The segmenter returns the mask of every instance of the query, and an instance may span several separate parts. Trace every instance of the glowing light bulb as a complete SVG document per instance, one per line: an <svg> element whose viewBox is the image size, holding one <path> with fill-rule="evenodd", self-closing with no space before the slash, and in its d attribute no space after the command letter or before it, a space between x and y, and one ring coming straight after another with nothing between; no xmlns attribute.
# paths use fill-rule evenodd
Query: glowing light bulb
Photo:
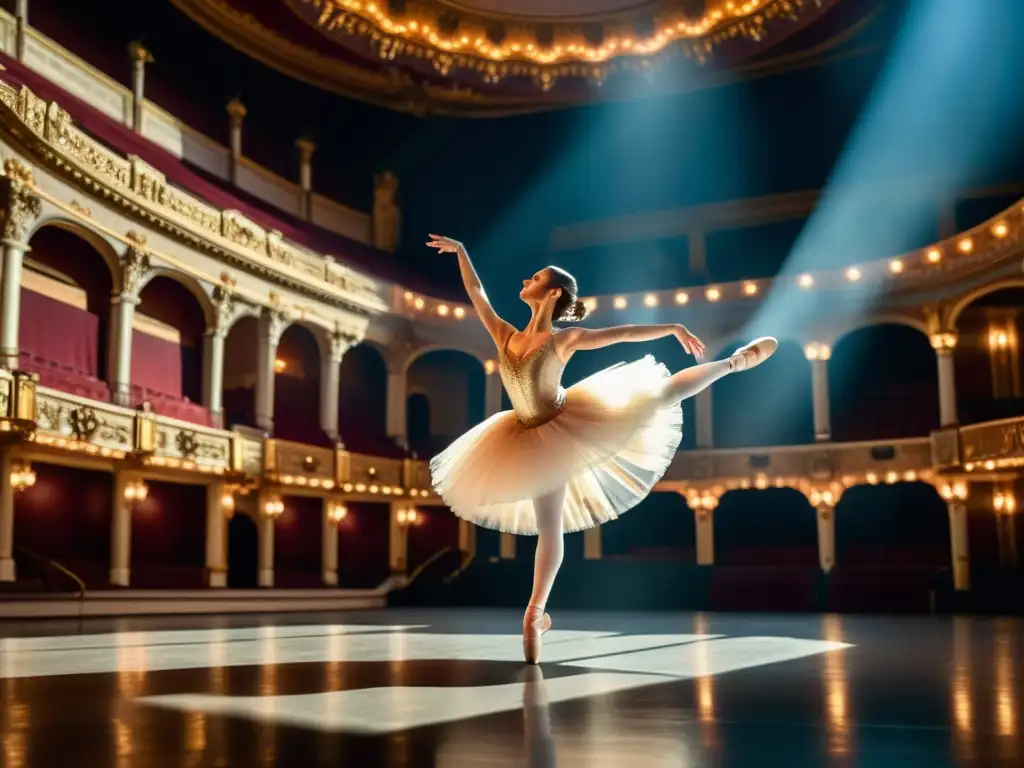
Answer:
<svg viewBox="0 0 1024 768"><path fill-rule="evenodd" d="M889 262L889 267L890 271L894 274L901 274L904 270L904 265L902 261L898 259L894 259Z"/></svg>
<svg viewBox="0 0 1024 768"><path fill-rule="evenodd" d="M1009 232L1009 226L1004 222L999 222L993 226L992 231L993 235L999 238L1003 238L1007 236Z"/></svg>
<svg viewBox="0 0 1024 768"><path fill-rule="evenodd" d="M644 305L649 308L658 307L658 298L656 294L650 293L645 295L644 300Z"/></svg>
<svg viewBox="0 0 1024 768"><path fill-rule="evenodd" d="M855 282L860 280L862 276L861 270L856 267L849 267L845 273L846 279L852 282Z"/></svg>
<svg viewBox="0 0 1024 768"><path fill-rule="evenodd" d="M717 288L708 288L705 295L707 300L710 302L714 302L718 301L721 297L721 291Z"/></svg>
<svg viewBox="0 0 1024 768"><path fill-rule="evenodd" d="M625 309L628 305L627 298L620 296L618 296L613 299L613 307L618 310Z"/></svg>
<svg viewBox="0 0 1024 768"><path fill-rule="evenodd" d="M974 246L973 241L970 237L963 237L958 243L958 250L962 253L967 254L973 251Z"/></svg>
<svg viewBox="0 0 1024 768"><path fill-rule="evenodd" d="M942 257L942 253L940 249L936 248L932 248L927 251L926 257L929 262L933 264L939 263Z"/></svg>
<svg viewBox="0 0 1024 768"><path fill-rule="evenodd" d="M689 298L688 293L680 291L676 293L674 298L677 305L684 305L688 302Z"/></svg>
<svg viewBox="0 0 1024 768"><path fill-rule="evenodd" d="M804 274L799 277L798 281L799 287L806 289L812 288L814 284L814 279L812 275L808 274Z"/></svg>
<svg viewBox="0 0 1024 768"><path fill-rule="evenodd" d="M756 295L758 291L758 287L756 283L751 282L747 282L744 286L744 293L749 296Z"/></svg>

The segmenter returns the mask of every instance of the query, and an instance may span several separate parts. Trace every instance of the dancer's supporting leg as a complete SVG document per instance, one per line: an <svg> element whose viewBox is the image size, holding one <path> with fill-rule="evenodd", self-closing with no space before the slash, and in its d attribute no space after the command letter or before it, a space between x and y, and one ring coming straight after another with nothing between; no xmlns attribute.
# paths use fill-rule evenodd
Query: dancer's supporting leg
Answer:
<svg viewBox="0 0 1024 768"><path fill-rule="evenodd" d="M671 376L664 391L663 399L667 403L680 401L695 395L729 373L746 370L760 364L774 353L778 346L777 340L769 338L762 338L742 347L726 359L698 365L680 371Z"/></svg>
<svg viewBox="0 0 1024 768"><path fill-rule="evenodd" d="M542 634L550 627L550 620L544 611L549 596L564 555L563 530L562 518L566 489L562 487L554 492L534 500L534 506L538 529L538 538L535 558L533 591L524 618L524 654L528 662L535 663L539 660Z"/></svg>

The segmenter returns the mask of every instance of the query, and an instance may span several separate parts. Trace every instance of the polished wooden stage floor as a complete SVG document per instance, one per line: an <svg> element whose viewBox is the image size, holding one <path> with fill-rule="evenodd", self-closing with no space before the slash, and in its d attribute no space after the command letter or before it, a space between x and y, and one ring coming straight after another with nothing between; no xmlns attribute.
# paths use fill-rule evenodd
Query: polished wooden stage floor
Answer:
<svg viewBox="0 0 1024 768"><path fill-rule="evenodd" d="M998 618L563 613L555 616L540 668L528 668L520 662L519 616L508 611L393 611L356 614L0 624L1 766L14 767L283 766L521 766L681 766L1024 766L1021 711L1024 688L1024 621Z"/></svg>

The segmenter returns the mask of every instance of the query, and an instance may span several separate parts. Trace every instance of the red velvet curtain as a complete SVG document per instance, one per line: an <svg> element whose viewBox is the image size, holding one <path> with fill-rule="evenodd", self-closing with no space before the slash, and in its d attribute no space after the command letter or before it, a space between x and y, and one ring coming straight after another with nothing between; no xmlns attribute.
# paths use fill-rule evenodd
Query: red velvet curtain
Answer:
<svg viewBox="0 0 1024 768"><path fill-rule="evenodd" d="M21 352L33 357L71 369L75 373L93 377L98 377L98 348L99 318L86 311L33 291L22 289L21 294L21 307L19 331L19 345Z"/></svg>
<svg viewBox="0 0 1024 768"><path fill-rule="evenodd" d="M153 391L172 398L182 398L182 359L180 346L166 340L135 330L133 334L132 361L132 384L141 388Z"/></svg>

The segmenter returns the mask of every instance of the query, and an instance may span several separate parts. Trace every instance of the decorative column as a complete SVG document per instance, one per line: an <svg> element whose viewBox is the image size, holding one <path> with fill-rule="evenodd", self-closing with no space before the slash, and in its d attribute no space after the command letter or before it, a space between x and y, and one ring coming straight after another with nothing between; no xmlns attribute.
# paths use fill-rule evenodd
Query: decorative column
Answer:
<svg viewBox="0 0 1024 768"><path fill-rule="evenodd" d="M258 555L258 583L260 587L270 588L274 587L274 545L275 521L283 512L283 502L279 497L268 491L261 490L258 499L258 542L259 546Z"/></svg>
<svg viewBox="0 0 1024 768"><path fill-rule="evenodd" d="M835 508L838 502L838 495L841 491L831 489L819 490L811 490L808 498L810 505L815 508L817 523L819 563L823 573L829 574L836 564L835 531Z"/></svg>
<svg viewBox="0 0 1024 768"><path fill-rule="evenodd" d="M828 362L832 352L828 345L820 342L811 342L804 349L806 358L810 361L812 372L812 404L815 438L818 442L831 440L830 411L828 380Z"/></svg>
<svg viewBox="0 0 1024 768"><path fill-rule="evenodd" d="M131 555L132 511L136 502L144 501L149 490L139 477L123 471L116 471L114 475L113 505L112 516L109 582L115 586L128 587L130 583Z"/></svg>
<svg viewBox="0 0 1024 768"><path fill-rule="evenodd" d="M459 550L464 556L475 557L477 545L476 530L476 526L465 519L459 518Z"/></svg>
<svg viewBox="0 0 1024 768"><path fill-rule="evenodd" d="M355 337L337 330L329 335L327 354L321 358L320 394L320 427L335 442L339 441L338 421L339 413L340 366L345 353L355 344Z"/></svg>
<svg viewBox="0 0 1024 768"><path fill-rule="evenodd" d="M946 332L931 335L930 341L936 352L937 360L939 395L940 427L954 427L958 422L955 382L955 370L953 353L958 340L957 333Z"/></svg>
<svg viewBox="0 0 1024 768"><path fill-rule="evenodd" d="M33 180L31 168L14 159L9 159L4 164L7 197L4 214L3 247L3 262L0 274L0 300L2 307L0 318L0 363L10 371L19 367L19 340L21 280L24 256L29 250L26 240L33 225L41 213L41 200L33 194L28 186Z"/></svg>
<svg viewBox="0 0 1024 768"><path fill-rule="evenodd" d="M347 508L339 502L325 499L323 503L322 518L322 579L324 584L328 586L338 586L338 525L347 515Z"/></svg>
<svg viewBox="0 0 1024 768"><path fill-rule="evenodd" d="M247 114L246 106L237 98L233 98L226 107L229 118L230 127L229 140L230 151L228 168L230 181L233 185L238 183L238 170L242 155L242 129L244 120Z"/></svg>
<svg viewBox="0 0 1024 768"><path fill-rule="evenodd" d="M719 502L719 496L711 491L698 491L692 489L686 493L687 503L694 513L695 525L696 553L697 565L710 566L714 564L715 555L714 546L714 511L717 507Z"/></svg>
<svg viewBox="0 0 1024 768"><path fill-rule="evenodd" d="M135 235L121 261L122 272L120 292L116 292L112 298L108 363L108 380L114 404L130 406L131 367L133 336L133 322L135 309L140 302L139 293L143 282L150 269L149 257L145 250L145 238Z"/></svg>
<svg viewBox="0 0 1024 768"><path fill-rule="evenodd" d="M15 582L16 572L13 556L14 510L14 490L12 479L13 464L9 450L1 450L0 455L0 582Z"/></svg>
<svg viewBox="0 0 1024 768"><path fill-rule="evenodd" d="M967 508L966 501L969 494L969 487L966 481L959 480L945 483L939 487L940 496L947 502L950 530L951 557L954 587L956 591L967 591L970 587L970 571Z"/></svg>
<svg viewBox="0 0 1024 768"><path fill-rule="evenodd" d="M603 555L601 526L595 526L584 531L584 557L588 560L601 560Z"/></svg>
<svg viewBox="0 0 1024 768"><path fill-rule="evenodd" d="M400 447L404 450L408 450L407 427L407 372L403 369L398 371L389 370L387 382L387 406L386 423L388 436Z"/></svg>
<svg viewBox="0 0 1024 768"><path fill-rule="evenodd" d="M203 390L203 403L210 413L212 426L223 429L223 390L225 345L227 336L236 313L237 305L230 291L219 285L213 292L215 315L214 325L205 331L203 370L204 375Z"/></svg>
<svg viewBox="0 0 1024 768"><path fill-rule="evenodd" d="M310 138L301 138L296 141L296 146L299 150L300 166L300 189L299 212L300 217L307 220L312 220L312 196L313 192L312 179L312 158L317 146Z"/></svg>
<svg viewBox="0 0 1024 768"><path fill-rule="evenodd" d="M24 62L25 56L25 45L26 31L29 25L28 12L28 0L16 0L15 17L16 15L16 57L18 61Z"/></svg>
<svg viewBox="0 0 1024 768"><path fill-rule="evenodd" d="M485 377L485 418L488 418L502 411L502 403L503 385L500 376L497 372L497 366L494 360L488 360L484 363Z"/></svg>
<svg viewBox="0 0 1024 768"><path fill-rule="evenodd" d="M397 197L399 186L399 180L392 172L386 171L376 176L374 182L374 199L372 212L373 244L376 248L393 253L398 247L401 223L401 211L397 203Z"/></svg>
<svg viewBox="0 0 1024 768"><path fill-rule="evenodd" d="M688 233L688 270L690 275L695 276L706 275L708 271L706 249L706 240L704 230L693 230Z"/></svg>
<svg viewBox="0 0 1024 768"><path fill-rule="evenodd" d="M514 560L516 557L516 535L501 531L499 539L499 558L507 560Z"/></svg>
<svg viewBox="0 0 1024 768"><path fill-rule="evenodd" d="M235 505L234 497L228 485L222 482L207 485L206 494L206 569L208 586L214 588L223 588L227 586L226 535L227 522L234 513Z"/></svg>
<svg viewBox="0 0 1024 768"><path fill-rule="evenodd" d="M136 41L129 45L129 51L132 61L132 90L133 98L132 129L141 134L143 126L143 117L145 70L146 64L153 62L153 58L146 48Z"/></svg>
<svg viewBox="0 0 1024 768"><path fill-rule="evenodd" d="M407 573L409 511L406 502L392 502L389 507L389 565L391 573L403 575Z"/></svg>
<svg viewBox="0 0 1024 768"><path fill-rule="evenodd" d="M274 426L274 385L276 373L275 366L278 345L281 337L288 324L287 316L274 310L266 310L260 318L258 326L257 374L255 392L255 419L257 427L268 434L273 434Z"/></svg>
<svg viewBox="0 0 1024 768"><path fill-rule="evenodd" d="M698 393L694 398L695 419L696 423L695 436L696 449L711 449L714 443L713 420L713 409L712 388L708 387Z"/></svg>

